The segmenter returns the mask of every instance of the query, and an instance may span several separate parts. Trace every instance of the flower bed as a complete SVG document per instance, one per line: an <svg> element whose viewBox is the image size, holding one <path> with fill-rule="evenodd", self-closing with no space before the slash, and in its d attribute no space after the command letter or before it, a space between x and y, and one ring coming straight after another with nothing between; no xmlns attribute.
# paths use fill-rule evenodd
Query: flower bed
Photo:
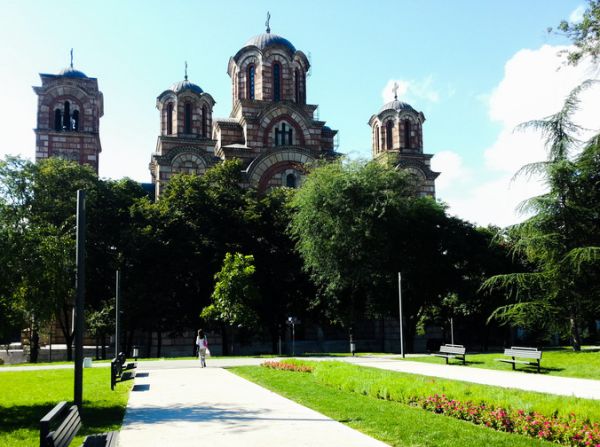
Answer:
<svg viewBox="0 0 600 447"><path fill-rule="evenodd" d="M267 361L263 363L262 362L261 366L273 369L288 371L309 373L313 372L314 368L313 366L304 365L295 363L271 361Z"/></svg>
<svg viewBox="0 0 600 447"><path fill-rule="evenodd" d="M444 396L436 394L428 397L417 397L409 399L409 404L420 408L492 428L496 430L526 435L545 440L570 446L580 446L585 447L589 446L600 447L600 425L596 423L582 422L577 420L574 414L567 418L543 415L535 412L526 412L522 410L506 409L483 403L476 404L470 401L462 402Z"/></svg>

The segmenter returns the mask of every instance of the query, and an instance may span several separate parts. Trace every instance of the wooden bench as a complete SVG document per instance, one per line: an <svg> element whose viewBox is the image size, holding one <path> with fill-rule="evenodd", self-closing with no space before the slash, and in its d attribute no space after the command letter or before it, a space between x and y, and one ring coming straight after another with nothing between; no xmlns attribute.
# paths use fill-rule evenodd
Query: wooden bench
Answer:
<svg viewBox="0 0 600 447"><path fill-rule="evenodd" d="M541 369L540 363L541 363L542 352L536 348L528 347L513 347L504 350L504 355L512 358L511 360L507 359L494 359L498 361L512 364L512 369L516 370L516 363L523 364L532 365L537 367L537 372L539 373ZM523 358L532 359L527 361L521 360L516 360L519 358Z"/></svg>
<svg viewBox="0 0 600 447"><path fill-rule="evenodd" d="M466 352L466 348L462 345L448 344L440 346L438 353L434 353L430 355L445 358L447 364L449 364L449 359L454 358L462 361L463 365L466 365L466 357L465 359Z"/></svg>
<svg viewBox="0 0 600 447"><path fill-rule="evenodd" d="M58 404L40 420L40 447L67 447L77 434L82 425L80 415L77 406L73 405L69 407L68 403L64 401ZM85 438L82 447L116 447L117 443L118 432L110 432L94 435L90 435ZM56 427L53 431L50 427Z"/></svg>
<svg viewBox="0 0 600 447"><path fill-rule="evenodd" d="M111 362L110 375L111 373L111 390L114 390L117 382L120 381L129 380L134 378L136 374L137 362L127 362L126 358L124 353L119 353Z"/></svg>

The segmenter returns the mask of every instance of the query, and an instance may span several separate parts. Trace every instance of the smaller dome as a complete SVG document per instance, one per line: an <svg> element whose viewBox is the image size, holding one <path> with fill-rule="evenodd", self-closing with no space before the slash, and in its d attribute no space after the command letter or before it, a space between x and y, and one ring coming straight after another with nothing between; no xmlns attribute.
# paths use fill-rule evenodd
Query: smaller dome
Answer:
<svg viewBox="0 0 600 447"><path fill-rule="evenodd" d="M284 47L292 53L296 52L294 45L288 40L278 35L270 33L265 33L254 36L245 43L244 47L255 46L261 50L261 51L270 46L280 45Z"/></svg>
<svg viewBox="0 0 600 447"><path fill-rule="evenodd" d="M58 76L61 76L73 78L87 78L87 76L82 72L73 68L74 67L70 66L65 68L59 72Z"/></svg>
<svg viewBox="0 0 600 447"><path fill-rule="evenodd" d="M403 102L396 99L392 101L387 103L380 108L379 113L379 114L385 112L383 111L392 110L399 112L402 111L409 111L416 112L414 108L408 104Z"/></svg>
<svg viewBox="0 0 600 447"><path fill-rule="evenodd" d="M187 80L181 81L176 83L171 86L170 90L177 94L185 90L190 90L194 92L199 94L203 93L203 90L197 85L191 82L186 79Z"/></svg>

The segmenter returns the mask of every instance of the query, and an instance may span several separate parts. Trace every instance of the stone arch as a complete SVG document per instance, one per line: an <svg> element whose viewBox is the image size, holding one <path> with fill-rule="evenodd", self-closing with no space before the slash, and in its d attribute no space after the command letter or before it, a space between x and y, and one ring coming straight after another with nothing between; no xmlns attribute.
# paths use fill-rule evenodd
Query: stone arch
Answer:
<svg viewBox="0 0 600 447"><path fill-rule="evenodd" d="M305 171L304 165L315 161L315 158L309 152L299 148L290 148L279 151L274 151L264 154L253 161L247 168L248 177L250 184L257 185L261 192L261 185L267 185L269 180L275 173L289 169L295 169Z"/></svg>
<svg viewBox="0 0 600 447"><path fill-rule="evenodd" d="M201 175L207 170L207 164L203 157L198 154L191 152L184 152L182 151L173 157L170 164L172 169L172 174L180 173Z"/></svg>
<svg viewBox="0 0 600 447"><path fill-rule="evenodd" d="M305 146L310 139L310 134L309 129L304 117L289 107L279 102L277 106L272 108L262 115L259 119L260 126L259 131L259 141L262 136L263 145L266 147L270 147L269 140L273 127L282 120L289 122L294 128L297 133L299 144Z"/></svg>

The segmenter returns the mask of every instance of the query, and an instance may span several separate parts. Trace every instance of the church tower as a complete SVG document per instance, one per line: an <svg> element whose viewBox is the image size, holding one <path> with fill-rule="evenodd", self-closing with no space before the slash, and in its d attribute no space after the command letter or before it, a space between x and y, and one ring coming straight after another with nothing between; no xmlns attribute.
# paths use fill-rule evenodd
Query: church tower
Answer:
<svg viewBox="0 0 600 447"><path fill-rule="evenodd" d="M100 148L99 121L103 114L103 96L98 87L97 79L86 76L83 72L74 69L71 49L71 65L57 74L40 74L42 86L32 87L38 98L36 137L36 161L52 157L57 157L78 162L83 165L90 165L98 174Z"/></svg>
<svg viewBox="0 0 600 447"><path fill-rule="evenodd" d="M307 104L307 75L310 65L307 57L288 40L271 32L268 14L265 32L250 38L236 54L230 58L227 71L232 83L232 110L229 118L215 119L213 136L216 141L215 154L222 159L238 158L242 161L246 186L254 187L262 192L277 186L299 187L306 172L306 165L318 159L335 157L334 148L334 138L337 132L325 126L325 122L315 118L316 105Z"/></svg>
<svg viewBox="0 0 600 447"><path fill-rule="evenodd" d="M394 100L383 105L377 114L373 115L368 122L372 130L372 156L374 160L406 170L417 177L419 185L419 194L435 197L435 180L440 174L431 170L430 161L434 155L423 153L423 133L422 128L425 118L423 112L418 112L409 104L399 101L397 97L397 85L394 85Z"/></svg>
<svg viewBox="0 0 600 447"><path fill-rule="evenodd" d="M197 85L188 80L186 61L184 80L174 84L158 96L156 104L160 118L160 134L157 140L156 152L152 156L150 167L153 182L155 186L155 196L159 197L161 191L172 175L177 173L202 174L215 163L214 150L215 143L212 139L212 115L215 101L211 95L205 92Z"/></svg>

